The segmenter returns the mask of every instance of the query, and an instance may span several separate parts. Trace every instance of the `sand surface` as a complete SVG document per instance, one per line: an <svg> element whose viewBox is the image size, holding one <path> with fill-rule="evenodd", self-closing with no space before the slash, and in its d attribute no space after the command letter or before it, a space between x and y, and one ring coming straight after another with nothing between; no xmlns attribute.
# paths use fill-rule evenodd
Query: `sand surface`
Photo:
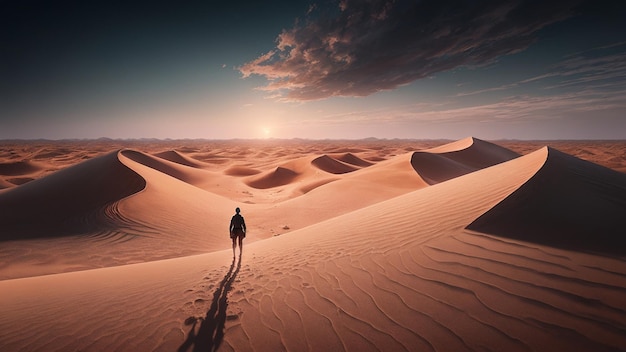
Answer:
<svg viewBox="0 0 626 352"><path fill-rule="evenodd" d="M457 141L273 141L0 141L0 351L195 351L216 349L226 351L366 351L454 351L477 350L510 351L614 351L626 348L626 141L489 141L467 138ZM243 251L232 252L227 225L236 207L240 207L249 227Z"/></svg>

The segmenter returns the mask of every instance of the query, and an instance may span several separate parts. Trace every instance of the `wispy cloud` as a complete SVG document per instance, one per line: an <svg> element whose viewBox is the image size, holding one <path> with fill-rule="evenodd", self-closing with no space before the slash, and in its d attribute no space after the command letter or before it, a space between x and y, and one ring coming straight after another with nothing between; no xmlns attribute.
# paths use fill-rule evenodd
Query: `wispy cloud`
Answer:
<svg viewBox="0 0 626 352"><path fill-rule="evenodd" d="M409 105L367 110L357 110L345 113L322 115L308 121L299 120L298 123L322 125L353 126L361 124L410 123L465 123L523 122L542 121L553 119L567 119L580 114L587 115L609 111L621 111L626 110L626 87L609 91L600 91L592 87L588 89L546 96L517 95L504 98L494 102L459 107L458 102L451 100L438 103L418 103Z"/></svg>
<svg viewBox="0 0 626 352"><path fill-rule="evenodd" d="M530 84L533 84L535 94L540 95L560 94L566 91L579 91L586 94L593 92L598 95L613 96L615 92L622 91L626 88L626 42L621 42L570 55L563 60L548 68L548 72L535 76L493 87L458 93L456 97L476 95L498 91L510 91L517 88L523 88Z"/></svg>
<svg viewBox="0 0 626 352"><path fill-rule="evenodd" d="M545 2L508 0L470 2L466 1L358 0L343 0L338 3L339 10L323 13L312 7L307 18L279 35L274 49L238 68L245 78L253 74L263 76L270 82L262 88L285 100L300 101L323 99L334 96L365 96L383 90L390 90L428 76L461 66L475 66L491 62L501 56L525 50L535 39L536 32L545 26L571 17L579 1L553 1Z"/></svg>

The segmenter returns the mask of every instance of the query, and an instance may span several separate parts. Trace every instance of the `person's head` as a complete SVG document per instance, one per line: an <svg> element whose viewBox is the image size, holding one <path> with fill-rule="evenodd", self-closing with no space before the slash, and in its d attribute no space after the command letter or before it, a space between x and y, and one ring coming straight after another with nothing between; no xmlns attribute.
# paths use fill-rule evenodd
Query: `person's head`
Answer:
<svg viewBox="0 0 626 352"><path fill-rule="evenodd" d="M238 215L240 213L240 209L238 206L235 210Z"/></svg>

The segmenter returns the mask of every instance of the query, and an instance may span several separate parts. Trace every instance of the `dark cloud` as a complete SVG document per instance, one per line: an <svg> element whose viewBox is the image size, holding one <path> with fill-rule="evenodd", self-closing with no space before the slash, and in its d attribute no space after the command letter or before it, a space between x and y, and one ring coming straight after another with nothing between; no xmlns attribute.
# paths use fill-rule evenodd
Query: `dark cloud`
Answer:
<svg viewBox="0 0 626 352"><path fill-rule="evenodd" d="M507 0L481 1L459 0L455 1L365 0L341 0L335 9L324 11L314 7L307 17L279 35L275 49L238 68L244 77L257 74L269 79L268 85L263 88L286 100L314 100L337 96L365 96L381 90L390 90L428 76L460 66L484 65L501 56L525 50L535 39L538 31L544 27L575 15L579 1L541 1Z"/></svg>

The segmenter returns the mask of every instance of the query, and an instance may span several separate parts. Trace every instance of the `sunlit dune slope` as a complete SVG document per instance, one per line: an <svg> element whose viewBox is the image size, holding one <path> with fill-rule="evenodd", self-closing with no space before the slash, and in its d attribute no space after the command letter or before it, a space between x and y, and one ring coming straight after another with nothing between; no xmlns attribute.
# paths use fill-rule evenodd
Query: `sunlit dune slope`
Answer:
<svg viewBox="0 0 626 352"><path fill-rule="evenodd" d="M122 155L136 162L147 166L158 171L187 183L194 185L202 184L209 178L211 177L212 173L208 171L203 170L187 165L162 158L153 156L136 150L122 150Z"/></svg>
<svg viewBox="0 0 626 352"><path fill-rule="evenodd" d="M265 189L278 187L288 185L298 181L307 182L317 182L322 178L327 178L328 174L335 175L346 174L360 169L360 167L339 160L327 155L312 155L294 159L283 163L276 167L262 173L247 178L245 182L248 186L258 189Z"/></svg>
<svg viewBox="0 0 626 352"><path fill-rule="evenodd" d="M126 199L119 204L119 211L127 217L152 228L159 232L158 238L167 242L166 246L175 249L182 250L186 248L196 253L201 250L208 251L227 247L229 240L227 236L227 222L237 203L214 193L207 192L180 179L196 180L197 175L188 171L195 169L165 161L160 161L153 157L137 151L126 150L121 152L120 159L124 164L146 180L146 186L144 191ZM203 173L207 171L196 170Z"/></svg>
<svg viewBox="0 0 626 352"><path fill-rule="evenodd" d="M275 204L270 208L258 208L251 216L251 220L256 221L265 218L268 225L278 229L284 225L288 225L290 229L297 229L371 205L428 186L413 169L410 163L411 154L407 153L349 173L337 175L328 173L321 177L294 183L290 190L295 195L289 199Z"/></svg>
<svg viewBox="0 0 626 352"><path fill-rule="evenodd" d="M467 229L501 236L583 251L598 251L626 255L626 174L621 173L571 156L548 147L543 152L547 154L545 163L535 176L510 196L470 224Z"/></svg>
<svg viewBox="0 0 626 352"><path fill-rule="evenodd" d="M180 179L192 182L201 180L197 175L210 173L174 163L132 150L123 150L89 160L24 185L0 193L0 240L5 241L0 258L0 278L12 278L112 266L187 255L228 248L229 244L227 222L237 203L216 194L210 193Z"/></svg>
<svg viewBox="0 0 626 352"><path fill-rule="evenodd" d="M145 180L119 162L117 151L92 159L62 170L43 178L35 180L0 194L0 226L2 230L0 237L1 240L49 237L96 233L111 226L105 210L125 198L145 188Z"/></svg>
<svg viewBox="0 0 626 352"><path fill-rule="evenodd" d="M273 239L254 243L244 252L250 266L243 267L229 301L229 310L240 318L226 323L225 345L236 350L250 345L267 350L297 350L303 345L312 350L492 350L523 351L582 350L609 351L622 348L626 343L622 328L626 323L626 278L618 273L626 271L626 262L606 257L556 249L526 242L468 233L463 230L465 226L538 175L549 157L544 149L523 157L379 203ZM564 195L564 202L579 196L574 192Z"/></svg>
<svg viewBox="0 0 626 352"><path fill-rule="evenodd" d="M413 153L411 163L415 169L426 182L430 184L435 184L441 182L515 158L519 156L517 153L497 145L471 137L437 147Z"/></svg>
<svg viewBox="0 0 626 352"><path fill-rule="evenodd" d="M28 236L67 236L89 234L99 241L108 238L108 243L115 241L117 246L98 250L98 261L88 260L83 249L90 242L56 244L63 250L63 260L51 259L56 265L38 266L37 253L49 258L43 251L46 244L33 245L28 249L14 243L10 251L16 254L30 249L32 261L25 261L19 276L34 275L149 260L228 248L227 222L235 207L244 205L250 225L249 241L266 238L308 226L427 186L411 163L411 153L396 156L391 159L372 164L346 151L331 150L331 154L313 154L288 160L264 173L250 167L233 165L224 169L205 170L197 166L203 163L174 151L160 153L155 156L135 150L125 149L117 154L118 161L112 154L107 159L114 167L104 163L80 163L82 171L71 177L61 177L69 185L51 186L49 179L36 193L45 198L45 205L26 209L29 197L15 196L21 204L8 213L5 223L11 222L4 239L16 239ZM142 189L129 189L124 193L117 192L111 187L122 187L129 179L141 183ZM69 203L58 190L68 187L78 189ZM101 203L91 206L89 197L100 196ZM462 147L466 149L478 143L470 138ZM449 150L459 149L454 143L447 146ZM99 186L97 179L110 185L105 187ZM31 232L19 230L14 226L29 228ZM26 269L26 263L31 263L32 272ZM9 271L17 274L14 264ZM106 167L110 173L99 172ZM99 178L92 179L91 174L97 174Z"/></svg>
<svg viewBox="0 0 626 352"><path fill-rule="evenodd" d="M351 153L346 153L336 156L334 156L336 159L345 163L361 167L365 167L373 165L374 164L370 162L362 159L355 155Z"/></svg>
<svg viewBox="0 0 626 352"><path fill-rule="evenodd" d="M47 350L191 350L212 340L222 328L224 333L219 350L378 350L456 351L477 350L519 351L616 351L626 346L626 299L626 262L620 259L560 249L513 239L466 232L465 227L497 204L542 176L543 168L550 164L552 151L543 150L441 183L422 188L286 234L245 245L241 262L233 259L230 250L195 256L119 267L0 282L3 298L0 302L0 344L8 349ZM148 205L155 201L161 187L182 187L180 181L142 165L120 158L147 180L146 190L129 199ZM576 191L562 194L564 203L580 195ZM184 194L197 187L180 189ZM589 178L601 182L594 174Z"/></svg>

